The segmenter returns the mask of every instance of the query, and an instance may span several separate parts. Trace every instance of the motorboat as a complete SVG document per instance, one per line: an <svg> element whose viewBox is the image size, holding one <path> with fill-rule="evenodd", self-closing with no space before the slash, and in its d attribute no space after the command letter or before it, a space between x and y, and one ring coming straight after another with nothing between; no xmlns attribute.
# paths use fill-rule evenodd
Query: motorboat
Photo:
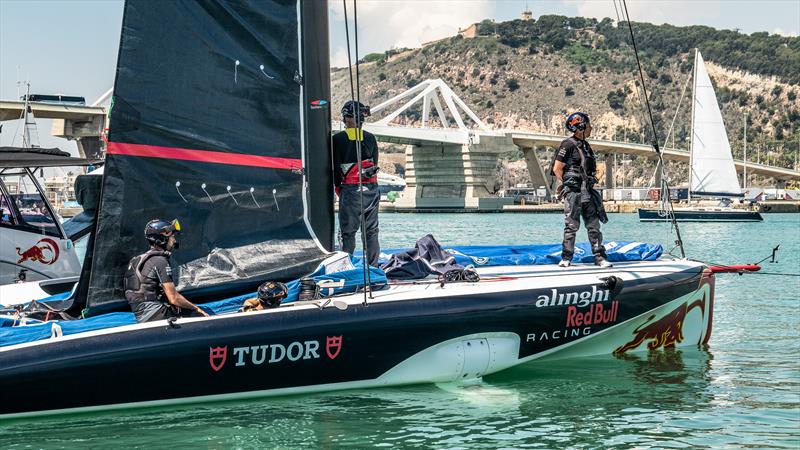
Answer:
<svg viewBox="0 0 800 450"><path fill-rule="evenodd" d="M630 353L704 345L711 336L715 274L705 263L665 258L660 245L631 242L606 242L612 269L592 265L590 248L577 247L573 267L559 269L560 245L489 248L475 246L447 249L456 263L475 266L474 275L464 279L431 276L417 280L389 279L385 272L335 251L329 111L323 107L330 98L327 9L311 0L167 2L128 0L125 5L100 202L78 283L64 293L16 307L0 320L0 384L5 388L0 418L213 401L320 391L472 379L535 360ZM148 249L141 232L148 219L179 217L181 247L171 257L176 288L207 311L211 317L173 319L137 324L126 302L121 281L129 260ZM277 308L240 313L241 306L265 280L287 281L289 295Z"/></svg>
<svg viewBox="0 0 800 450"><path fill-rule="evenodd" d="M98 161L71 157L69 153L53 148L29 147L0 147L0 259L0 305L7 305L36 298L42 298L72 287L81 271L81 262L74 243L86 236L88 226L76 226L80 219L62 224L35 174L37 170L54 167L87 166L98 163ZM74 277L70 282L62 279Z"/></svg>

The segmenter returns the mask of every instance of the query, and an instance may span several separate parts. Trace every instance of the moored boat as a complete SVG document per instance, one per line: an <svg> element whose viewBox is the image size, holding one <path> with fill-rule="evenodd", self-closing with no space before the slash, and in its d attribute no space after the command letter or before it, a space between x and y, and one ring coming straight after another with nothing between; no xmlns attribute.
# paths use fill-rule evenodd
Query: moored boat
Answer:
<svg viewBox="0 0 800 450"><path fill-rule="evenodd" d="M689 201L694 197L743 198L743 194L736 172L730 145L715 92L700 52L695 49L695 61L693 74L691 144ZM674 220L681 221L722 222L743 222L762 221L763 219L758 211L732 208L726 203L719 207L698 207L674 208ZM673 208L638 209L639 219L644 222L672 220Z"/></svg>
<svg viewBox="0 0 800 450"><path fill-rule="evenodd" d="M670 212L677 221L684 222L759 222L764 220L759 212L741 209L718 207L696 207L694 208L675 208ZM658 221L667 221L671 220L666 213L656 209L638 209L639 220L643 222Z"/></svg>
<svg viewBox="0 0 800 450"><path fill-rule="evenodd" d="M35 175L38 169L55 167L88 166L100 161L71 157L68 153L55 148L27 147L0 147L0 246L0 305L13 304L17 286L8 286L26 282L35 284L39 281L47 281L44 286L56 284L48 280L79 275L82 266L75 249L75 241L85 236L84 227L76 227L73 222L62 224ZM49 296L47 289L39 289L40 297Z"/></svg>

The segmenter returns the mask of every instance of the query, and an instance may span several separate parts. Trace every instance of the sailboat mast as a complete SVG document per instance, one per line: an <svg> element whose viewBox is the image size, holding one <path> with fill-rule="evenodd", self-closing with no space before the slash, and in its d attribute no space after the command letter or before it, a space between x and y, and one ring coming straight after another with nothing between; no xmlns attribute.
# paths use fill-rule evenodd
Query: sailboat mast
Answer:
<svg viewBox="0 0 800 450"><path fill-rule="evenodd" d="M692 99L692 107L690 133L690 156L689 179L687 197L688 202L691 202L691 197L693 173L694 136L695 108L697 89L697 79L696 75L697 67L698 49L695 47L695 57L692 78L693 82Z"/></svg>
<svg viewBox="0 0 800 450"><path fill-rule="evenodd" d="M31 141L28 116L29 106L30 89L30 85L28 82L23 106L23 147L27 148L31 148Z"/></svg>
<svg viewBox="0 0 800 450"><path fill-rule="evenodd" d="M744 133L743 154L743 188L747 189L747 114L745 111L744 116Z"/></svg>

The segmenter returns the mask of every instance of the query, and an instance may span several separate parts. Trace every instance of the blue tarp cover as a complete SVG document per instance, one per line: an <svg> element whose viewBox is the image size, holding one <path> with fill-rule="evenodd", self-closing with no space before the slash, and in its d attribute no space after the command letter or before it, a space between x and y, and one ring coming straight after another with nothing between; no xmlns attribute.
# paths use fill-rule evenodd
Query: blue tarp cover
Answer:
<svg viewBox="0 0 800 450"><path fill-rule="evenodd" d="M554 264L559 263L561 256L561 244L545 245L503 246L473 246L445 247L445 250L453 254L460 265L471 265L479 267ZM22 326L8 326L12 323L0 321L0 346L7 346L49 338L54 332L53 324L57 323L63 335L73 334L136 323L133 313L111 313L75 321L52 321L39 324ZM661 245L636 242L607 242L605 245L609 260L613 262L632 261L653 261L662 255L663 249ZM338 288L323 294L330 295L356 291L363 288L363 271L358 258L353 258L357 266L353 269L326 275L322 266L310 276L318 282L325 280L345 280L344 288ZM223 314L238 311L245 299L254 297L256 293L252 293L200 305L208 314ZM573 261L580 263L593 263L590 243L581 243L576 245ZM374 267L370 269L372 286L379 286L387 283L386 275L382 270ZM299 292L299 279L286 284L290 292L283 303L297 301ZM390 254L406 250L384 250L381 255L381 264L386 263ZM42 302L64 300L66 293L39 300Z"/></svg>
<svg viewBox="0 0 800 450"><path fill-rule="evenodd" d="M558 244L522 245L514 246L465 246L451 247L443 246L444 250L454 255L457 263L465 266L470 265L478 267L532 265L556 264L560 261L562 246ZM653 261L658 259L663 253L662 245L637 242L617 241L612 241L604 243L609 261L615 262L640 261ZM576 263L594 263L591 246L588 242L576 244L572 261ZM380 264L386 263L391 254L406 251L405 249L382 250Z"/></svg>
<svg viewBox="0 0 800 450"><path fill-rule="evenodd" d="M31 325L13 326L13 321L0 317L0 346L8 346L50 338L56 332L62 335L67 335L137 323L134 314L126 312L105 314L85 319L70 321L49 321ZM324 295L334 295L342 293L353 292L363 288L364 281L363 267L358 265L353 269L325 275L324 267L319 268L309 276L319 282L325 280L344 281L344 286L340 288L322 290ZM198 305L211 315L224 314L238 311L246 299L256 297L256 292L213 302ZM387 284L387 279L384 272L379 268L370 267L370 279L372 287L377 287ZM282 303L287 303L297 301L299 294L299 280L287 283L288 295ZM70 293L65 293L39 300L41 302L63 300Z"/></svg>

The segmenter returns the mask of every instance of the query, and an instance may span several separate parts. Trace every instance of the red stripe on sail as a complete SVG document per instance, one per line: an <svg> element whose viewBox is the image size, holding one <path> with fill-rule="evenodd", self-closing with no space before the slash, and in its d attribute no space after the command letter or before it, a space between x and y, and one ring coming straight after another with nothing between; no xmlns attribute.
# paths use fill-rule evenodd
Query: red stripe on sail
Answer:
<svg viewBox="0 0 800 450"><path fill-rule="evenodd" d="M294 170L302 169L302 163L301 159L272 157L255 155L178 148L114 142L109 142L107 146L107 153L121 155L193 161L210 163Z"/></svg>

